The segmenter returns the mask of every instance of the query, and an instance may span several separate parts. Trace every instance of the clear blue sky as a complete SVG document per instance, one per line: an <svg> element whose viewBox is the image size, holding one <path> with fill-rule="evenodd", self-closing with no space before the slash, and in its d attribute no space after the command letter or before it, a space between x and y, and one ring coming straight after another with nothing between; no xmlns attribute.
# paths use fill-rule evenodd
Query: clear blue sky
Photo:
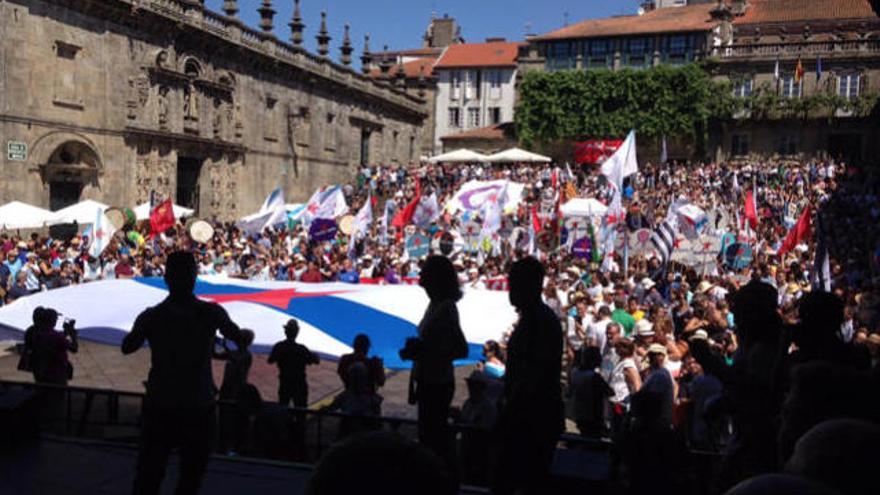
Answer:
<svg viewBox="0 0 880 495"><path fill-rule="evenodd" d="M328 14L328 29L331 36L331 53L334 59L338 59L344 24L349 22L356 55L362 52L364 33L371 33L371 50L380 50L385 43L392 49L412 48L421 46L423 34L433 11L439 16L447 14L457 19L466 42L479 42L488 37L503 37L509 40L522 40L528 26L530 32L541 34L563 26L567 15L570 24L584 19L624 14L635 14L639 0L302 0L301 9L306 26L304 34L306 47L313 52L316 44L315 38L320 24L320 12L325 9ZM293 0L273 0L273 6L277 12L274 20L276 36L287 41L290 35L288 24L292 16ZM257 10L262 0L239 0L240 17L250 26L257 27L259 22ZM206 0L207 7L220 13L223 0Z"/></svg>

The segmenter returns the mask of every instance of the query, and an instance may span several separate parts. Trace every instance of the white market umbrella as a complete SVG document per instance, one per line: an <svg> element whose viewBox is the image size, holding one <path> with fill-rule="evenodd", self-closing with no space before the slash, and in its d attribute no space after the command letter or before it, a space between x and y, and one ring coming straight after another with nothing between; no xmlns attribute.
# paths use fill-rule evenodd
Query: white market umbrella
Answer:
<svg viewBox="0 0 880 495"><path fill-rule="evenodd" d="M54 223L54 214L48 210L17 201L12 201L0 207L0 228L7 229L23 229L40 228Z"/></svg>
<svg viewBox="0 0 880 495"><path fill-rule="evenodd" d="M137 220L147 220L150 216L150 202L146 202L134 208L134 212ZM194 212L194 210L176 204L172 204L173 214L176 219L186 216L191 216Z"/></svg>
<svg viewBox="0 0 880 495"><path fill-rule="evenodd" d="M607 213L608 207L595 199L574 198L563 204L560 209L564 217L594 217L603 216Z"/></svg>
<svg viewBox="0 0 880 495"><path fill-rule="evenodd" d="M548 157L517 148L512 148L489 156L488 161L495 163L501 163L512 162L521 163L525 162L536 163L548 163L552 162L552 159Z"/></svg>
<svg viewBox="0 0 880 495"><path fill-rule="evenodd" d="M75 221L80 224L93 224L96 219L96 213L98 209L105 211L109 206L94 200L86 200L79 203L75 204L54 212L53 219L53 223L71 223Z"/></svg>
<svg viewBox="0 0 880 495"><path fill-rule="evenodd" d="M427 160L431 163L438 163L447 162L452 163L487 162L487 156L468 149L459 149L454 151L435 156Z"/></svg>

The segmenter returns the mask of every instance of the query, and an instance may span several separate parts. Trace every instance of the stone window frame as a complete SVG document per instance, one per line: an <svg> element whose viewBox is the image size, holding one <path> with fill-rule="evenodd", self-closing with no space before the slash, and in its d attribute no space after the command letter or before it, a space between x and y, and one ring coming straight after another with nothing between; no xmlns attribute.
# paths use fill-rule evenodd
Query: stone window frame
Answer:
<svg viewBox="0 0 880 495"><path fill-rule="evenodd" d="M836 75L836 84L837 82L836 94L841 97L851 100L857 99L859 97L862 83L862 76L860 72L856 71L844 71L846 72L841 72ZM844 92L844 79L846 82L846 89Z"/></svg>

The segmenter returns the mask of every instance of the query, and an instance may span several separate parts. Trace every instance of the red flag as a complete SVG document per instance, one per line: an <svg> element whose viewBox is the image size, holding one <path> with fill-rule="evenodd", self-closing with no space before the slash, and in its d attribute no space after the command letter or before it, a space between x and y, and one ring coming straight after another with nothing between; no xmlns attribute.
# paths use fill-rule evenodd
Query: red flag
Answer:
<svg viewBox="0 0 880 495"><path fill-rule="evenodd" d="M588 140L581 142L575 142L575 162L578 164L596 164L601 162L616 151L622 145L622 140Z"/></svg>
<svg viewBox="0 0 880 495"><path fill-rule="evenodd" d="M757 228L758 222L757 208L753 191L747 190L745 197L745 218L748 219L751 229L754 230Z"/></svg>
<svg viewBox="0 0 880 495"><path fill-rule="evenodd" d="M170 199L168 199L156 206L152 211L150 215L151 236L157 235L167 230L175 225L175 220L172 203Z"/></svg>
<svg viewBox="0 0 880 495"><path fill-rule="evenodd" d="M783 241L781 246L778 251L778 255L781 256L790 251L797 245L810 239L812 235L812 227L811 223L812 217L811 207L807 205L800 216L796 224L791 228Z"/></svg>
<svg viewBox="0 0 880 495"><path fill-rule="evenodd" d="M539 217L537 211L537 206L533 204L531 211L532 222L533 230L537 233L542 232L542 225Z"/></svg>
<svg viewBox="0 0 880 495"><path fill-rule="evenodd" d="M417 180L415 195L409 204L408 204L395 215L392 220L392 225L397 228L397 234L399 238L402 234L402 230L407 224L411 223L413 216L421 198L421 189L420 182Z"/></svg>

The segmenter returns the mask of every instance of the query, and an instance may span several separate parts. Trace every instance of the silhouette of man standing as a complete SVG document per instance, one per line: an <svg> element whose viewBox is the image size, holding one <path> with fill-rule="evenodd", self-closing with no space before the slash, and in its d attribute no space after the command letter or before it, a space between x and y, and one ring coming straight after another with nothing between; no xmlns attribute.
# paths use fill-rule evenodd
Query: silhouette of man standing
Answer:
<svg viewBox="0 0 880 495"><path fill-rule="evenodd" d="M548 474L556 442L563 429L564 421L560 382L563 339L560 322L552 309L542 302L543 267L535 258L527 257L513 264L509 274L509 299L520 315L508 343L508 356L498 433L501 444L499 449L498 464L493 482L493 493L545 493L544 482Z"/></svg>
<svg viewBox="0 0 880 495"><path fill-rule="evenodd" d="M268 359L269 364L277 364L279 371L279 379L278 400L281 405L287 407L292 400L295 407L308 407L308 387L306 377L306 365L319 364L320 358L303 345L296 342L299 331L299 323L294 319L290 319L284 326L286 339L274 345Z"/></svg>
<svg viewBox="0 0 880 495"><path fill-rule="evenodd" d="M179 447L180 471L176 494L194 494L198 492L212 447L216 421L215 412L215 387L212 374L211 361L216 331L242 348L245 343L242 332L219 305L197 299L193 294L197 272L196 261L189 252L175 252L168 256L165 279L170 295L158 305L147 309L138 316L131 332L124 339L121 347L124 354L132 354L148 341L151 351L151 365L143 407L140 445L133 494L158 494L172 447Z"/></svg>

